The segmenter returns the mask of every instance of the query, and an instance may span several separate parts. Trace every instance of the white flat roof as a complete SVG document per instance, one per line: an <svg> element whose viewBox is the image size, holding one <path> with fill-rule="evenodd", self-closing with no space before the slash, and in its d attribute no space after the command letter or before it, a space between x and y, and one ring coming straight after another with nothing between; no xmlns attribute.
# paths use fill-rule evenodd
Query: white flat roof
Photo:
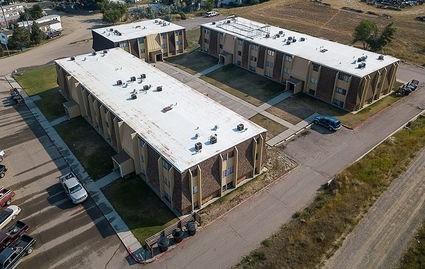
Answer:
<svg viewBox="0 0 425 269"><path fill-rule="evenodd" d="M202 26L216 31L233 35L241 39L245 40L279 51L313 61L314 62L358 77L362 77L381 68L398 61L398 59L391 56L384 56L383 59L378 59L379 54L350 46L300 33L285 29L260 23L240 17L229 17L229 18L211 23L202 24ZM358 68L359 62L356 61L361 57L367 57L365 68ZM289 41L289 39L293 40L295 38L296 42Z"/></svg>
<svg viewBox="0 0 425 269"><path fill-rule="evenodd" d="M151 20L148 20L126 24L117 25L101 28L91 30L97 33L110 40L113 42L118 42L147 36L153 34L163 33L178 30L182 30L186 28L160 19L155 19Z"/></svg>
<svg viewBox="0 0 425 269"><path fill-rule="evenodd" d="M159 70L119 48L109 49L106 54L99 52L95 55L89 54L76 56L74 61L69 58L57 60L56 63L77 80L112 112L125 122L149 144L169 161L175 168L181 172L213 156L267 130L251 122L243 117ZM202 152L195 152L195 142L202 142ZM217 133L217 143L211 145L208 138ZM245 125L245 131L237 131L236 126L241 123ZM148 91L142 91L144 85L152 85ZM137 92L137 99L130 98L132 92ZM128 86L116 84L119 79ZM163 112L165 107L171 107L171 111ZM146 74L146 78L141 82L141 74ZM135 82L130 81L132 76L137 77ZM157 86L162 86L162 91L157 91Z"/></svg>

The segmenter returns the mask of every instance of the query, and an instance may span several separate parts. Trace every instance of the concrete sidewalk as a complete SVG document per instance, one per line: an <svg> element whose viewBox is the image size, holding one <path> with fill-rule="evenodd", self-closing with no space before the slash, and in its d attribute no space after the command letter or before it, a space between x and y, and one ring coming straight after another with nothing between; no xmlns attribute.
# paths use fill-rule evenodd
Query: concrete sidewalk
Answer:
<svg viewBox="0 0 425 269"><path fill-rule="evenodd" d="M77 174L77 175L102 213L105 217L131 255L134 255L140 259L144 259L149 258L139 241L134 236L128 227L104 195L100 188L110 183L118 178L116 174L112 173L108 175L97 183L91 179L81 164L58 134L52 125L44 116L35 104L31 98L27 96L25 92L21 90L20 93L24 97L25 103L28 108L37 120L46 133L49 138L58 150L58 151L69 166L70 170ZM21 86L9 75L5 76L11 87L21 89ZM62 121L64 119L58 118Z"/></svg>

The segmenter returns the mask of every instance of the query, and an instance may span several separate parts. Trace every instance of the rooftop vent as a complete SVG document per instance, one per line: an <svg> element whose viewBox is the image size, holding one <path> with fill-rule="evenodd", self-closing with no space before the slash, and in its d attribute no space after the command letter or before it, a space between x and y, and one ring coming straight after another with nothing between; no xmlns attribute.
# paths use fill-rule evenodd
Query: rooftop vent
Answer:
<svg viewBox="0 0 425 269"><path fill-rule="evenodd" d="M384 56L383 55L379 55L378 58L378 60L384 60Z"/></svg>
<svg viewBox="0 0 425 269"><path fill-rule="evenodd" d="M297 41L294 37L292 40L293 44L294 43Z"/></svg>
<svg viewBox="0 0 425 269"><path fill-rule="evenodd" d="M116 85L122 85L122 80L117 80Z"/></svg>
<svg viewBox="0 0 425 269"><path fill-rule="evenodd" d="M210 23L213 25L214 25L217 23L215 22Z"/></svg>
<svg viewBox="0 0 425 269"><path fill-rule="evenodd" d="M143 88L144 92L145 91L149 90L149 85L144 85Z"/></svg>
<svg viewBox="0 0 425 269"><path fill-rule="evenodd" d="M279 34L282 35L283 33L282 29L280 32L279 30Z"/></svg>
<svg viewBox="0 0 425 269"><path fill-rule="evenodd" d="M230 24L232 22L229 20L227 20L226 23Z"/></svg>
<svg viewBox="0 0 425 269"><path fill-rule="evenodd" d="M244 124L241 123L237 125L237 130L239 131L243 131L244 129Z"/></svg>
<svg viewBox="0 0 425 269"><path fill-rule="evenodd" d="M131 95L131 99L134 99L132 100L137 99L137 94L136 93L132 93Z"/></svg>
<svg viewBox="0 0 425 269"><path fill-rule="evenodd" d="M201 142L197 142L196 144L195 142L195 149L197 152L201 151L202 147L202 143Z"/></svg>
<svg viewBox="0 0 425 269"><path fill-rule="evenodd" d="M136 77L134 76L133 75L130 79L130 81L134 82L135 80L136 82Z"/></svg>
<svg viewBox="0 0 425 269"><path fill-rule="evenodd" d="M219 125L214 125L213 129L211 129L215 131L219 129Z"/></svg>
<svg viewBox="0 0 425 269"><path fill-rule="evenodd" d="M103 53L106 54L108 53L108 50L103 50Z"/></svg>
<svg viewBox="0 0 425 269"><path fill-rule="evenodd" d="M292 40L292 39L291 35L289 38L288 36L288 40Z"/></svg>
<svg viewBox="0 0 425 269"><path fill-rule="evenodd" d="M271 37L270 36L270 34L268 33L264 36L267 38Z"/></svg>
<svg viewBox="0 0 425 269"><path fill-rule="evenodd" d="M109 31L113 32L114 31L113 28L110 28Z"/></svg>
<svg viewBox="0 0 425 269"><path fill-rule="evenodd" d="M306 38L302 37L301 36L300 41L305 41L305 39Z"/></svg>
<svg viewBox="0 0 425 269"><path fill-rule="evenodd" d="M71 56L70 59L72 61L76 60L75 59L75 56Z"/></svg>
<svg viewBox="0 0 425 269"><path fill-rule="evenodd" d="M157 91L162 91L163 87L162 89L162 86L157 86Z"/></svg>
<svg viewBox="0 0 425 269"><path fill-rule="evenodd" d="M291 43L292 42L288 40L286 43L286 45L290 45Z"/></svg>
<svg viewBox="0 0 425 269"><path fill-rule="evenodd" d="M217 143L217 135L215 134L213 135L211 135L210 138L210 143L213 144Z"/></svg>
<svg viewBox="0 0 425 269"><path fill-rule="evenodd" d="M146 78L146 74L141 74L141 78L144 79Z"/></svg>
<svg viewBox="0 0 425 269"><path fill-rule="evenodd" d="M278 34L275 35L277 39L278 38L281 36Z"/></svg>
<svg viewBox="0 0 425 269"><path fill-rule="evenodd" d="M94 56L97 54L94 50L91 55Z"/></svg>
<svg viewBox="0 0 425 269"><path fill-rule="evenodd" d="M328 51L327 49L323 48L319 51L322 53L324 53Z"/></svg>

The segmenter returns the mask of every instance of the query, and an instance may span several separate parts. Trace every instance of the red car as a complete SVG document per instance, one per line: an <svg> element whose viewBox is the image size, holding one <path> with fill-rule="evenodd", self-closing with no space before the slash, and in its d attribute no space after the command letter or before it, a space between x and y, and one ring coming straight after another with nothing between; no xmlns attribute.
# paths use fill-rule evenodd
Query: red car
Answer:
<svg viewBox="0 0 425 269"><path fill-rule="evenodd" d="M6 205L10 205L12 201L12 199L15 195L15 193L13 191L6 189L2 187L0 187L0 206L2 207Z"/></svg>

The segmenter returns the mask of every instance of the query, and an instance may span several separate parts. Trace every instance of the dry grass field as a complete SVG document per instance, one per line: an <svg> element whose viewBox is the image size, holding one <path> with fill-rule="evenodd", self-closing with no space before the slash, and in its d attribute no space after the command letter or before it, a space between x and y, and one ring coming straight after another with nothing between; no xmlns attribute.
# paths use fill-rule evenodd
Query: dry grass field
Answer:
<svg viewBox="0 0 425 269"><path fill-rule="evenodd" d="M393 42L386 47L383 52L385 54L390 54L403 60L420 65L425 65L425 23L416 21L415 16L425 15L425 5L408 8L398 11L379 9L361 2L353 0L344 1L336 0L322 0L331 5L329 6L304 0L272 0L259 5L223 10L221 12L228 15L234 14L258 21L323 38L347 44L351 44L353 30L362 19L368 19L376 22L381 29L392 21L397 28L397 31ZM361 9L363 13L352 12L341 9L343 7L348 7ZM379 15L368 14L368 12L372 12ZM385 14L390 16L382 16Z"/></svg>

